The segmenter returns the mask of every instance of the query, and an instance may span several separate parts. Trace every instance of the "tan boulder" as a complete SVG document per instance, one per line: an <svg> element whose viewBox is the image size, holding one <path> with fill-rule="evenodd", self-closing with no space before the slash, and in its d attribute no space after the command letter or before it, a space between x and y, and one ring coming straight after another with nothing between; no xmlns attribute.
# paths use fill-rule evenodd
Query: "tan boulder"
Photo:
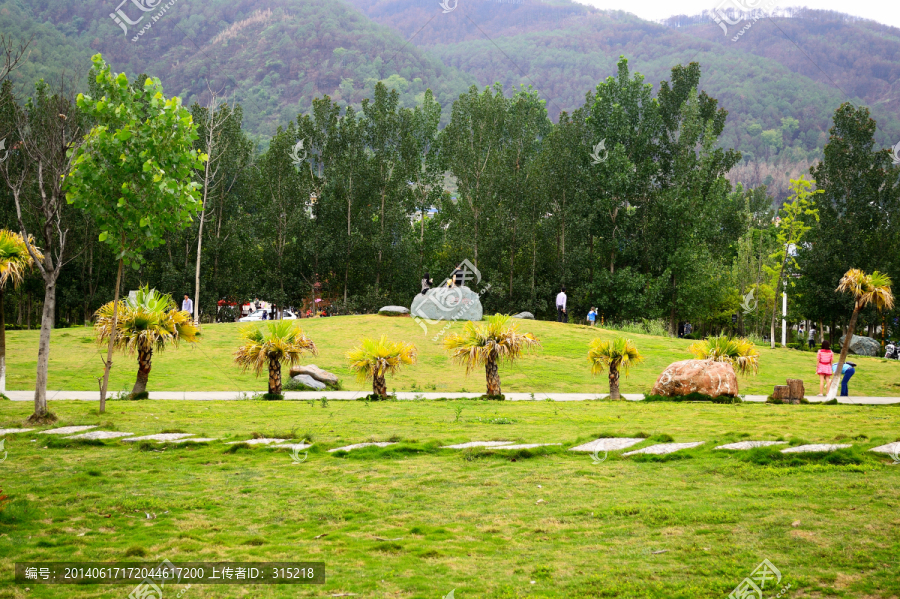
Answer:
<svg viewBox="0 0 900 599"><path fill-rule="evenodd" d="M320 382L330 385L337 385L338 381L338 377L334 374L324 370L314 365L298 366L300 365L291 367L289 372L291 378L300 375L307 375Z"/></svg>
<svg viewBox="0 0 900 599"><path fill-rule="evenodd" d="M686 360L670 364L659 377L651 392L652 395L674 397L697 393L712 397L727 396L737 396L739 392L737 378L731 364L722 362L716 362L709 360Z"/></svg>

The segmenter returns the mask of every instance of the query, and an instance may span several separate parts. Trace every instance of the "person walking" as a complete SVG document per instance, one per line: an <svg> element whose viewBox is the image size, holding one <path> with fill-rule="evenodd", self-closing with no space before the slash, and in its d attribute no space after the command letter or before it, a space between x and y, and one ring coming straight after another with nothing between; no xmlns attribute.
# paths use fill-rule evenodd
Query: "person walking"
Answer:
<svg viewBox="0 0 900 599"><path fill-rule="evenodd" d="M829 341L825 340L822 344L821 348L817 353L817 366L816 373L820 378L820 391L819 396L823 396L829 387L833 373L833 363L834 355L831 350Z"/></svg>
<svg viewBox="0 0 900 599"><path fill-rule="evenodd" d="M811 325L809 330L808 337L808 345L811 350L814 347L815 341L815 328Z"/></svg>
<svg viewBox="0 0 900 599"><path fill-rule="evenodd" d="M421 282L422 287L421 292L422 295L426 295L428 291L433 287L433 281L428 272L425 272Z"/></svg>
<svg viewBox="0 0 900 599"><path fill-rule="evenodd" d="M182 304L182 310L189 313L193 316L193 303L188 294L185 294Z"/></svg>
<svg viewBox="0 0 900 599"><path fill-rule="evenodd" d="M567 300L566 289L563 285L560 292L556 297L557 317L557 322L568 323L567 309L566 306Z"/></svg>
<svg viewBox="0 0 900 599"><path fill-rule="evenodd" d="M589 312L587 316L588 325L592 327L595 326L597 313L596 308L592 307Z"/></svg>
<svg viewBox="0 0 900 599"><path fill-rule="evenodd" d="M848 397L848 383L849 381L855 373L855 368L856 364L851 362L845 362L842 369L841 390L840 397ZM832 365L832 370L835 374L836 372L838 364Z"/></svg>

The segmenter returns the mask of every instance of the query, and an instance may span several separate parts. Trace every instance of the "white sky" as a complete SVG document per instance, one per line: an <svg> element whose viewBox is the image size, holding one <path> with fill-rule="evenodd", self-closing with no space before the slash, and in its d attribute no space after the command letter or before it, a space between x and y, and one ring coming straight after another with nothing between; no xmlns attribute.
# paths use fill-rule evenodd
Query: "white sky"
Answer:
<svg viewBox="0 0 900 599"><path fill-rule="evenodd" d="M677 14L693 15L698 14L704 10L710 10L720 5L724 0L641 0L637 2L624 2L620 0L576 0L583 3L602 9L624 10L647 20L660 20ZM900 2L880 0L817 0L811 2L776 0L774 7L782 8L798 6L824 10L832 10L874 20L878 22L900 28ZM760 7L770 5L767 0L731 0L725 2L725 6L740 5Z"/></svg>

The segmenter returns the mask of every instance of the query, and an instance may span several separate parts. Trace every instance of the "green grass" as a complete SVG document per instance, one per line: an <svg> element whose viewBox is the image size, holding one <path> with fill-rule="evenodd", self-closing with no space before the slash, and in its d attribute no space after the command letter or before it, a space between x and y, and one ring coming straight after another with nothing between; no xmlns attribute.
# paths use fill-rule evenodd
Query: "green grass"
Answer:
<svg viewBox="0 0 900 599"><path fill-rule="evenodd" d="M328 581L324 587L193 586L186 598L241 598L324 597L353 592L359 597L440 598L454 589L456 598L723 598L765 558L776 564L791 587L787 597L891 598L900 595L900 541L896 501L900 488L900 468L865 449L898 439L899 408L887 406L802 406L608 402L497 402L468 400L395 402L114 402L101 417L92 403L62 401L51 404L62 425L89 424L141 434L180 430L233 442L261 435L315 440L307 461L293 466L289 451L214 443L173 447L115 441L77 444L33 434L7 435L0 487L12 499L0 517L0 598L125 598L134 586L16 586L10 583L14 561L325 561ZM655 441L707 441L702 447L666 457L624 458L613 452L602 464L565 450L574 444L605 435L650 437ZM855 448L828 455L786 456L770 449L744 453L713 451L714 445L745 439L853 443ZM441 445L472 440L562 442L564 446L514 452L441 450ZM26 402L0 402L0 427L21 423L32 411ZM331 455L325 449L368 440L398 440L398 445Z"/></svg>
<svg viewBox="0 0 900 599"><path fill-rule="evenodd" d="M428 337L411 318L391 318L374 315L324 318L298 321L319 347L319 356L305 360L340 375L344 389L371 391L371 385L357 382L348 369L344 354L363 336L387 335L392 339L416 343L420 362L388 380L389 390L407 391L484 392L484 371L473 372L467 377L464 369L451 363L440 343L432 340L442 327L431 326ZM521 321L522 330L533 332L541 341L544 349L512 366L500 367L504 392L544 392L609 392L606 377L591 377L586 356L590 340L597 336L613 336L614 332L542 321ZM200 343L154 355L149 387L150 391L233 391L266 390L265 378L258 380L251 373L243 374L232 364L232 354L239 342L238 324L204 325ZM92 341L92 331L88 327L53 331L50 359L49 389L60 390L98 390L97 380L103 373L101 350ZM775 384L785 384L786 378L804 378L809 397L818 393L819 383L815 373L815 354L793 350L760 348L760 375L739 378L742 393L770 395ZM668 364L692 357L688 351L691 341L628 333L647 360L621 381L623 393L647 393ZM900 396L900 362L857 357L858 369L851 383L851 395ZM28 389L34 386L38 331L8 331L7 335L8 389ZM137 368L135 357L116 355L109 389L114 392L132 388ZM454 322L450 330L459 330L463 324Z"/></svg>

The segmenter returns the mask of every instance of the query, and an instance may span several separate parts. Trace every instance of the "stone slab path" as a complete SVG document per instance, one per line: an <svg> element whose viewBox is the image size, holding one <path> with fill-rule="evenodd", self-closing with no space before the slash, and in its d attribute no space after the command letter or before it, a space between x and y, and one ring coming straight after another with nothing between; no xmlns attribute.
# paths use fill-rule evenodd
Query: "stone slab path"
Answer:
<svg viewBox="0 0 900 599"><path fill-rule="evenodd" d="M870 450L870 451L875 452L896 455L900 452L900 442L895 442L877 447Z"/></svg>
<svg viewBox="0 0 900 599"><path fill-rule="evenodd" d="M9 429L0 429L0 436L4 436L8 434L22 433L36 430L31 428L11 428Z"/></svg>
<svg viewBox="0 0 900 599"><path fill-rule="evenodd" d="M748 450L763 447L786 444L786 442L780 441L743 441L739 442L733 443L715 447L716 450Z"/></svg>
<svg viewBox="0 0 900 599"><path fill-rule="evenodd" d="M287 439L269 438L258 438L242 441L237 441L227 443L229 444L241 444L241 443L249 445L268 445L274 443L282 443L288 440Z"/></svg>
<svg viewBox="0 0 900 599"><path fill-rule="evenodd" d="M91 426L72 426L53 429L42 431L38 434L58 434L63 435L76 433L92 429L97 428L97 425L93 425Z"/></svg>
<svg viewBox="0 0 900 599"><path fill-rule="evenodd" d="M663 455L686 449L697 447L703 444L705 442L699 442L675 443L666 443L653 445L639 450L628 452L621 455L625 456L642 454Z"/></svg>
<svg viewBox="0 0 900 599"><path fill-rule="evenodd" d="M382 447L386 447L397 443L389 442L377 442L375 443L360 443L332 449L328 450L329 452L346 451L373 446Z"/></svg>
<svg viewBox="0 0 900 599"><path fill-rule="evenodd" d="M804 445L788 448L781 451L783 453L795 453L818 452L829 452L841 449L852 447L852 444L807 444L809 445Z"/></svg>
<svg viewBox="0 0 900 599"><path fill-rule="evenodd" d="M301 451L305 450L312 447L312 444L306 444L301 443L297 444L283 444L271 445L271 447L276 448L288 448L292 450Z"/></svg>
<svg viewBox="0 0 900 599"><path fill-rule="evenodd" d="M169 392L150 392L150 400L158 400L228 401L241 399L263 390L251 391ZM513 401L543 401L548 399L561 402L594 400L608 398L608 393L561 393L550 391L544 391L531 393L505 393L506 399ZM371 390L363 391L335 391L285 392L285 398L291 400L318 400L323 397L334 401L363 399ZM456 393L434 392L423 393L407 392L397 392L397 400L434 399L475 399L481 397L482 393ZM56 400L99 401L99 391L48 391L48 400ZM878 397L861 396L857 397L838 397L838 402L842 404L871 405L900 403L900 397ZM14 401L33 401L34 391L7 391L7 396ZM742 400L749 402L766 402L767 396L760 395L741 395ZM623 394L623 398L629 401L639 401L644 399L644 394Z"/></svg>
<svg viewBox="0 0 900 599"><path fill-rule="evenodd" d="M93 431L77 435L64 437L68 439L99 440L112 439L124 437L133 435L135 433L108 431Z"/></svg>
<svg viewBox="0 0 900 599"><path fill-rule="evenodd" d="M443 449L464 449L482 447L495 447L514 444L513 442L497 441L477 441L473 442L470 442L440 447Z"/></svg>
<svg viewBox="0 0 900 599"><path fill-rule="evenodd" d="M563 445L560 443L536 443L532 444L518 444L497 446L493 449L502 450L512 450L529 449L541 447L552 446L556 446Z"/></svg>
<svg viewBox="0 0 900 599"><path fill-rule="evenodd" d="M583 452L616 451L628 448L646 440L641 438L602 438L571 448L569 451Z"/></svg>
<svg viewBox="0 0 900 599"><path fill-rule="evenodd" d="M172 443L202 443L216 441L220 439L216 438L197 438L193 437L191 438L187 438L170 441Z"/></svg>
<svg viewBox="0 0 900 599"><path fill-rule="evenodd" d="M163 434L144 435L146 436L133 437L123 440L127 442L149 441L166 442L175 441L194 436L193 434L185 433L161 433Z"/></svg>

